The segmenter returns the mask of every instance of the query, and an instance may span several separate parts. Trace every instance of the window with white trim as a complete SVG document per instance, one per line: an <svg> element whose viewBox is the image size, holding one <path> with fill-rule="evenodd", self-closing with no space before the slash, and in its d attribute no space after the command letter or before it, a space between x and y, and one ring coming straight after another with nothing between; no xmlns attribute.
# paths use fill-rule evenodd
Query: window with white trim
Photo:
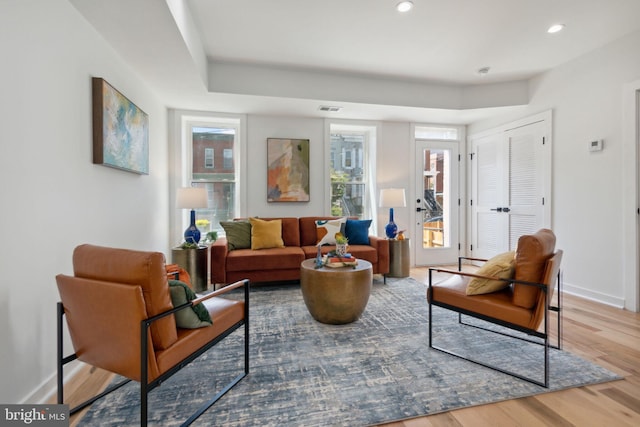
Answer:
<svg viewBox="0 0 640 427"><path fill-rule="evenodd" d="M349 216L361 218L372 218L373 193L376 183L371 179L372 165L367 163L374 160L372 154L375 147L375 137L376 131L375 127L354 125L330 124L330 131L330 198L331 202L330 211L332 216Z"/></svg>

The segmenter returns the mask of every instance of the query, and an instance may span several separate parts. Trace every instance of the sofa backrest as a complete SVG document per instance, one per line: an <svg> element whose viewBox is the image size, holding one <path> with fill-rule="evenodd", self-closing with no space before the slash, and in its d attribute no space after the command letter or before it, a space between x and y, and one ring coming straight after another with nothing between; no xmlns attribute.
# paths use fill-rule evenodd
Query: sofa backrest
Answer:
<svg viewBox="0 0 640 427"><path fill-rule="evenodd" d="M269 218L257 217L260 219L265 221L276 220L281 220L282 226L282 238L285 246L293 246L300 247L300 235L298 223L298 218L292 217L273 218Z"/></svg>
<svg viewBox="0 0 640 427"><path fill-rule="evenodd" d="M173 308L167 278L164 253L156 252L146 252L89 245L81 245L74 250L73 259L74 276L81 278L142 287L147 315L151 317ZM151 327L151 334L154 348L158 350L165 349L177 341L177 331L174 316L170 315L153 323Z"/></svg>
<svg viewBox="0 0 640 427"><path fill-rule="evenodd" d="M514 278L517 280L540 283L543 278L545 273L545 265L548 259L553 256L555 248L556 238L553 232L548 229L542 229L531 235L524 235L519 238L515 258L515 273ZM534 287L515 283L513 291L513 304L521 307L530 309L535 305L538 299L540 291Z"/></svg>
<svg viewBox="0 0 640 427"><path fill-rule="evenodd" d="M342 217L326 216L317 216L312 217L299 217L300 234L300 238L301 246L311 246L316 245L317 239L316 220L329 220L341 218Z"/></svg>

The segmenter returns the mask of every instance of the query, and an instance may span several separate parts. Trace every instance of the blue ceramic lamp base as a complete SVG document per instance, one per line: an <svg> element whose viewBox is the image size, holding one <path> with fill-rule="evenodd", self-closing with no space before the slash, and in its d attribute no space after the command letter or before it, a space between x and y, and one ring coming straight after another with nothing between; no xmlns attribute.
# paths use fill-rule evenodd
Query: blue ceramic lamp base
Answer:
<svg viewBox="0 0 640 427"><path fill-rule="evenodd" d="M385 231L387 238L392 239L396 237L398 229L397 225L394 222L394 215L393 208L390 208L390 217L389 222L385 227Z"/></svg>
<svg viewBox="0 0 640 427"><path fill-rule="evenodd" d="M201 234L195 223L195 210L192 209L191 212L190 223L189 227L185 230L184 235L185 242L195 244L199 244L200 240Z"/></svg>

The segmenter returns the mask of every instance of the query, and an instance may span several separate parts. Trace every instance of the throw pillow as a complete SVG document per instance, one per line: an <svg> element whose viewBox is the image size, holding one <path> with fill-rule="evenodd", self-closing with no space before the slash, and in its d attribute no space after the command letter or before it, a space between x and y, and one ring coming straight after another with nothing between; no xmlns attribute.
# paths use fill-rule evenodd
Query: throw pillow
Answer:
<svg viewBox="0 0 640 427"><path fill-rule="evenodd" d="M336 245L335 235L339 232L345 235L345 230L346 218L338 218L340 219L324 220L315 220L316 224L317 246L328 245Z"/></svg>
<svg viewBox="0 0 640 427"><path fill-rule="evenodd" d="M275 248L284 248L284 242L282 238L282 220L272 220L268 221L255 218L250 218L251 230L251 249L253 250Z"/></svg>
<svg viewBox="0 0 640 427"><path fill-rule="evenodd" d="M244 249L251 248L251 224L247 221L221 221L220 224L225 231L228 248L229 250Z"/></svg>
<svg viewBox="0 0 640 427"><path fill-rule="evenodd" d="M370 245L369 236L369 228L373 220L357 220L347 219L345 227L345 234L350 244L359 245Z"/></svg>
<svg viewBox="0 0 640 427"><path fill-rule="evenodd" d="M209 326L213 323L209 313L201 303L190 307L185 308L174 313L177 327L181 328L192 329ZM169 284L171 297L174 308L194 300L197 296L185 283L175 280L169 280Z"/></svg>
<svg viewBox="0 0 640 427"><path fill-rule="evenodd" d="M515 271L515 252L512 251L497 255L486 262L476 273L478 275L494 277L505 279L509 279L513 278ZM510 282L505 281L480 278L473 278L468 284L466 290L466 295L472 295L485 294L501 290L509 286Z"/></svg>

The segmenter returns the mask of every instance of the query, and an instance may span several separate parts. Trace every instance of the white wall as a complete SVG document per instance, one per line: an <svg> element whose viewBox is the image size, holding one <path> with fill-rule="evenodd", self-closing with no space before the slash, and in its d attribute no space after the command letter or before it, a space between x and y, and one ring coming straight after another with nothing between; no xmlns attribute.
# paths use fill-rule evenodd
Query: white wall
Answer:
<svg viewBox="0 0 640 427"><path fill-rule="evenodd" d="M416 189L412 173L415 168L415 149L412 143L411 126L409 122L383 122L380 129L377 159L377 186L376 199L379 203L379 195L380 189L389 188L405 188L407 207L403 208L394 208L394 221L397 225L399 230L409 230L406 234L407 238L412 238L410 221L414 218L409 214L415 209ZM378 208L378 236L385 236L385 227L389 220L389 208Z"/></svg>
<svg viewBox="0 0 640 427"><path fill-rule="evenodd" d="M563 267L566 290L618 306L625 304L625 286L634 286L623 273L626 264L633 263L635 254L625 250L624 242L627 235L636 231L622 227L626 217L635 214L635 207L625 203L625 188L629 185L623 172L625 162L634 161L625 157L625 153L634 152L623 145L635 142L623 140L623 89L627 83L638 80L640 76L640 56L637 51L640 44L640 31L584 56L569 62L533 80L530 85L531 101L526 113L473 124L469 129L468 135L544 110L553 109L554 136L553 145L553 199L552 226L558 237L557 247L564 249ZM596 139L604 139L604 151L589 153L587 143Z"/></svg>
<svg viewBox="0 0 640 427"><path fill-rule="evenodd" d="M324 173L325 168L324 149L324 119L310 118L250 115L247 119L247 152L248 166L247 171L248 191L247 205L242 214L248 216L275 217L286 217L307 216L328 214L329 209L324 203L325 192ZM266 195L267 185L266 179L267 173L267 138L279 138L310 139L310 201L297 203L268 203Z"/></svg>
<svg viewBox="0 0 640 427"><path fill-rule="evenodd" d="M328 190L325 179L328 168L325 152L325 119L275 116L265 116L251 115L247 117L248 182L249 182L247 207L243 215L269 217L330 215ZM266 144L267 138L293 138L310 139L310 203L266 203L266 177L267 165ZM402 230L409 227L410 202L412 198L410 191L411 179L410 123L353 121L352 123L378 127L376 153L376 200L380 188L403 187L407 190L407 208L395 208L395 221ZM384 226L388 221L388 210L384 209L377 218L378 230L372 230L373 234L384 236ZM339 123L348 123L342 119Z"/></svg>
<svg viewBox="0 0 640 427"><path fill-rule="evenodd" d="M72 273L71 256L75 245L86 243L168 252L168 195L167 126L166 109L66 0L2 0L0 19L0 50L2 57L0 76L0 177L2 182L0 220L2 280L0 284L0 366L1 372L0 403L36 402L43 397L31 393L47 388L55 373L56 345L56 303L59 299L54 276L59 273ZM92 164L91 76L103 77L149 115L150 131L150 175L142 176Z"/></svg>

